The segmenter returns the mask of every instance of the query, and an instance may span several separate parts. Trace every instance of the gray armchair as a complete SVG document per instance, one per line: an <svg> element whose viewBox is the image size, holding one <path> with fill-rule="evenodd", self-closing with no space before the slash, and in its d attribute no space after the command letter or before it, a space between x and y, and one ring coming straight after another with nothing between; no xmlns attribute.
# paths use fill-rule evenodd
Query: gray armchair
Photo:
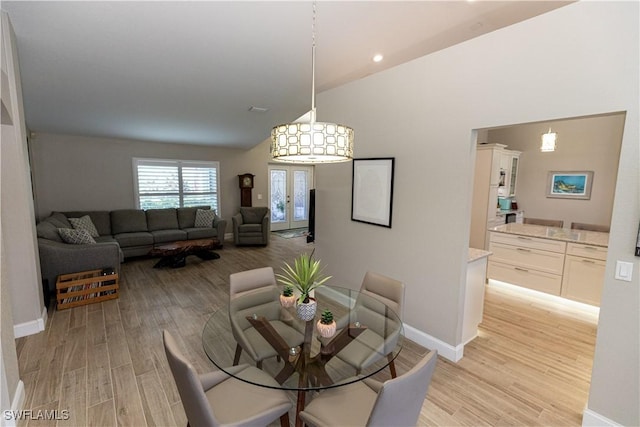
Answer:
<svg viewBox="0 0 640 427"><path fill-rule="evenodd" d="M270 210L266 207L241 207L240 212L232 217L233 227L234 241L236 245L268 245L270 233Z"/></svg>

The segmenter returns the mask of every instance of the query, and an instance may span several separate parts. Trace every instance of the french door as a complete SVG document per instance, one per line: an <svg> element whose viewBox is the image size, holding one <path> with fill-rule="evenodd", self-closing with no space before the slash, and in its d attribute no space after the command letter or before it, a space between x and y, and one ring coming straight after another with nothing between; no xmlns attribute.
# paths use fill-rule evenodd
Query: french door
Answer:
<svg viewBox="0 0 640 427"><path fill-rule="evenodd" d="M309 191L312 187L313 179L313 166L283 166L274 164L269 166L269 204L271 212L271 230L274 231L296 228L308 227L309 213Z"/></svg>

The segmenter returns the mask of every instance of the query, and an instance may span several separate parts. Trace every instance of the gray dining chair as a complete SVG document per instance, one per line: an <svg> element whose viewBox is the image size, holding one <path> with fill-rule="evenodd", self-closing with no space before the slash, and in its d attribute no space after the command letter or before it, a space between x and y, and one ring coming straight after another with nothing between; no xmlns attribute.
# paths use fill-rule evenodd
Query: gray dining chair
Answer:
<svg viewBox="0 0 640 427"><path fill-rule="evenodd" d="M235 375L240 375L248 381L267 385L271 383L273 388L257 386L235 378L222 371L215 371L199 375L179 350L175 340L168 330L163 330L163 338L166 356L178 390L190 427L239 426L266 426L279 418L282 427L289 426L288 412L293 406L285 391L279 389L276 381L267 374L256 368L245 364L227 369Z"/></svg>
<svg viewBox="0 0 640 427"><path fill-rule="evenodd" d="M523 223L525 224L540 225L550 227L555 227L562 228L564 223L563 220L558 220L542 219L525 217L524 219L523 217Z"/></svg>
<svg viewBox="0 0 640 427"><path fill-rule="evenodd" d="M402 312L404 301L404 284L397 280L370 271L365 274L353 312L348 316L351 323L358 321L368 329L337 354L338 358L356 369L356 375L385 355L389 360L389 366L392 378L396 377L395 364L391 353L395 347L401 330ZM400 318L400 323L386 313L389 308ZM344 327L344 319L340 320L338 327Z"/></svg>
<svg viewBox="0 0 640 427"><path fill-rule="evenodd" d="M318 427L349 426L416 426L435 368L437 359L437 351L433 350L428 353L416 366L406 373L394 379L381 383L372 379L367 379L340 387L331 388L321 392L311 401L299 415L306 425Z"/></svg>
<svg viewBox="0 0 640 427"><path fill-rule="evenodd" d="M230 292L229 315L232 332L237 343L233 365L238 365L243 350L255 361L258 368L262 368L262 363L265 359L278 356L277 352L250 323L245 317L254 315L264 316L275 330L287 343L289 347L295 347L304 343L304 334L293 326L286 316L287 313L283 311L274 296L278 294L277 284L273 269L269 266L230 274Z"/></svg>
<svg viewBox="0 0 640 427"><path fill-rule="evenodd" d="M578 230L592 231L603 232L610 232L610 227L605 225L590 224L573 222L571 224L571 229Z"/></svg>

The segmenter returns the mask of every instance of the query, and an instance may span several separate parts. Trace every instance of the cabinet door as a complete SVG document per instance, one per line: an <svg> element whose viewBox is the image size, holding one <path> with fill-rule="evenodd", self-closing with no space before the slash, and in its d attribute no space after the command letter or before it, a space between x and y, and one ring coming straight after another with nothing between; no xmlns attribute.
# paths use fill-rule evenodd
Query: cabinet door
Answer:
<svg viewBox="0 0 640 427"><path fill-rule="evenodd" d="M605 261L592 259L570 255L566 255L564 273L562 285L561 296L581 302L599 306L604 278L605 268Z"/></svg>
<svg viewBox="0 0 640 427"><path fill-rule="evenodd" d="M509 182L508 191L509 197L512 197L516 195L516 188L517 174L519 158L515 156L511 158L510 172L509 179L508 184Z"/></svg>

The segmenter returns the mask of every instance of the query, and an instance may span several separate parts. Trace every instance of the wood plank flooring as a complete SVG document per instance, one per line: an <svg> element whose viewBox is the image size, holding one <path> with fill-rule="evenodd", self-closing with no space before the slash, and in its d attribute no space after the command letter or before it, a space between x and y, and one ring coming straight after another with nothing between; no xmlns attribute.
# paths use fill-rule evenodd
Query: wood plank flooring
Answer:
<svg viewBox="0 0 640 427"><path fill-rule="evenodd" d="M50 309L46 331L16 340L21 378L25 384L26 398L24 409L69 410L70 419L56 421L39 420L21 421L19 426L185 426L187 422L162 346L161 330L169 329L199 373L214 369L201 348L201 332L208 316L228 301L228 278L230 273L265 266L281 267L283 260L291 261L299 252L312 250L303 238L284 239L274 236L269 247L235 247L227 241L219 260L203 261L191 256L183 269L153 269L154 259L138 259L122 264L121 295L119 299L61 311ZM418 423L425 426L503 426L578 426L587 401L597 323L594 317L543 302L526 300L505 290L488 287L480 336L465 347L465 358L456 364L440 358ZM399 375L409 369L428 350L408 340L396 363ZM386 370L379 374L382 380L389 378Z"/></svg>

